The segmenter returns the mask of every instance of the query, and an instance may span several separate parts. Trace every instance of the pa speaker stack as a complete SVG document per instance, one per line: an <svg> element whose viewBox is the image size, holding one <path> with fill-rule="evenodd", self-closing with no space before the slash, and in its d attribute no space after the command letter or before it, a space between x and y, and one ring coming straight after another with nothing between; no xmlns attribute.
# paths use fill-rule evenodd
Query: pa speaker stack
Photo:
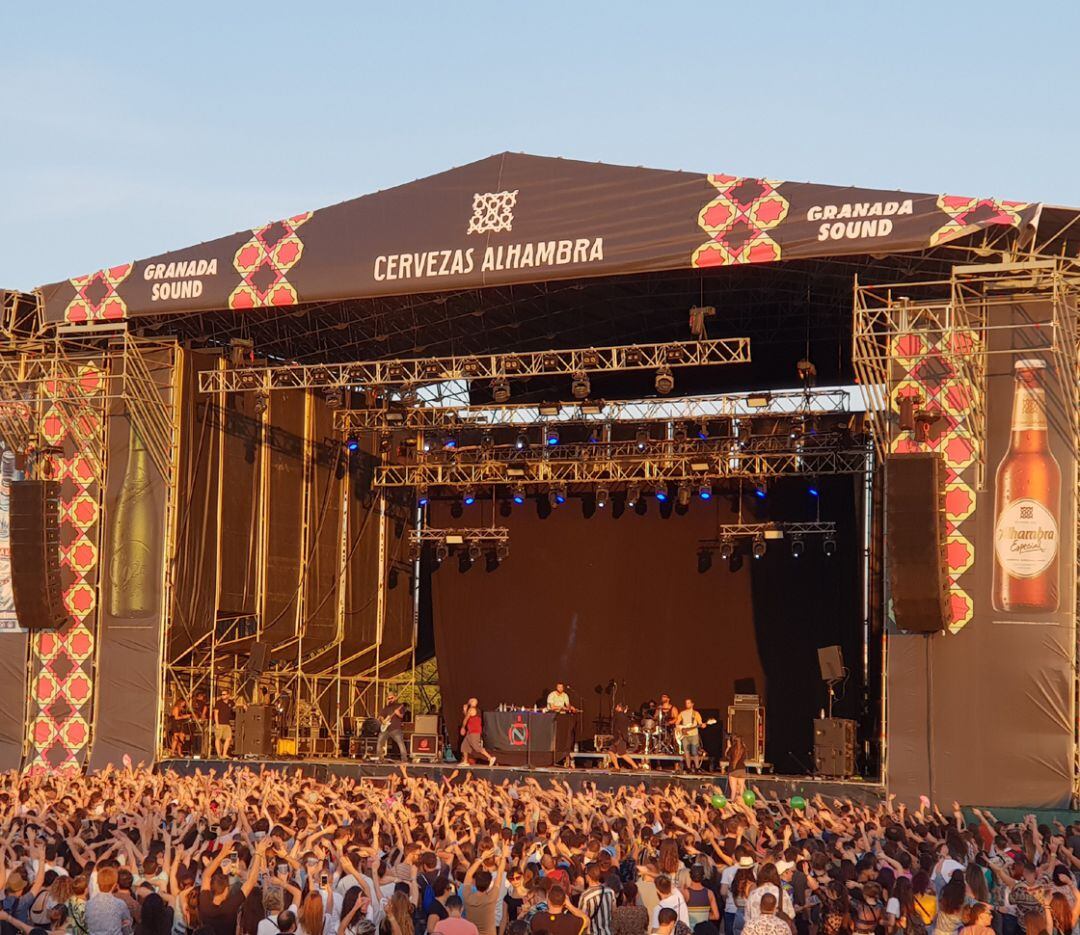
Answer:
<svg viewBox="0 0 1080 935"><path fill-rule="evenodd" d="M837 718L825 718L814 720L814 770L816 775L845 778L855 775L856 721Z"/></svg>
<svg viewBox="0 0 1080 935"><path fill-rule="evenodd" d="M894 619L899 630L927 634L944 630L949 621L945 551L944 493L945 468L941 456L935 453L910 453L888 456L885 465L886 491L886 509L885 549Z"/></svg>
<svg viewBox="0 0 1080 935"><path fill-rule="evenodd" d="M236 754L241 755L270 756L273 752L272 729L273 719L271 709L265 705L251 705L236 713Z"/></svg>
<svg viewBox="0 0 1080 935"><path fill-rule="evenodd" d="M63 603L59 555L59 483L51 480L25 480L11 482L10 524L11 580L14 604L19 625L29 630L58 629L69 619Z"/></svg>

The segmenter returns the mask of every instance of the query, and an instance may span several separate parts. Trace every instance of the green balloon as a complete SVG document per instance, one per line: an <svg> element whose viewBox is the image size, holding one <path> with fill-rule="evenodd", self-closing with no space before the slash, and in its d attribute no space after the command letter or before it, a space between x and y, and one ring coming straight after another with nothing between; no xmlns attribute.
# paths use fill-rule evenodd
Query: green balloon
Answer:
<svg viewBox="0 0 1080 935"><path fill-rule="evenodd" d="M790 802L791 809L800 810L804 810L806 807L806 800L801 796L796 795L796 796L791 797Z"/></svg>
<svg viewBox="0 0 1080 935"><path fill-rule="evenodd" d="M745 790L742 796L743 802L749 807L753 807L756 801L756 794L751 790Z"/></svg>
<svg viewBox="0 0 1080 935"><path fill-rule="evenodd" d="M722 809L728 805L727 800L725 796L721 794L716 794L712 796L711 803L716 809Z"/></svg>

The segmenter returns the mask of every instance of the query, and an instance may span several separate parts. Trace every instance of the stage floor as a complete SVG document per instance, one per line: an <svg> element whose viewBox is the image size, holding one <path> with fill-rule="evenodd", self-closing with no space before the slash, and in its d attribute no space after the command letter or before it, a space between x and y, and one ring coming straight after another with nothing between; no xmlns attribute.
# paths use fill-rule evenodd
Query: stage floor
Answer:
<svg viewBox="0 0 1080 935"><path fill-rule="evenodd" d="M693 789L718 787L726 793L729 789L726 777L720 774L691 774L660 770L615 771L597 768L474 766L438 762L407 764L410 774L440 778L459 771L459 779L469 772L474 776L498 783L531 777L545 785L550 779L568 783L575 789L585 782L595 783L598 788L608 790L643 782L654 787L673 785ZM399 771L399 764L392 762L378 763L343 759L205 758L167 758L159 761L156 768L186 774L214 770L219 774L230 766L256 769L295 770L322 780L332 775L379 780ZM751 774L747 778L747 786L756 786L766 793L785 799L794 795L810 796L817 794L874 805L885 798L885 787L873 781Z"/></svg>

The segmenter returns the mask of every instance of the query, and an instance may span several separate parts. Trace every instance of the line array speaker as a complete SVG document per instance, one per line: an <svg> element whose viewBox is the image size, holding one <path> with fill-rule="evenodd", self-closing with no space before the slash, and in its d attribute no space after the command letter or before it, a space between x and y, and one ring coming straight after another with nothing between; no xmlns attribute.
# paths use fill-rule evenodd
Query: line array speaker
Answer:
<svg viewBox="0 0 1080 935"><path fill-rule="evenodd" d="M887 456L885 468L885 497L886 515L885 548L894 618L898 629L919 633L934 633L943 630L949 622L945 557L944 488L945 468L940 455L933 453L909 453Z"/></svg>
<svg viewBox="0 0 1080 935"><path fill-rule="evenodd" d="M10 527L11 579L14 603L19 626L30 630L59 628L67 622L68 616L63 604L59 550L59 482L50 480L12 481L10 500Z"/></svg>

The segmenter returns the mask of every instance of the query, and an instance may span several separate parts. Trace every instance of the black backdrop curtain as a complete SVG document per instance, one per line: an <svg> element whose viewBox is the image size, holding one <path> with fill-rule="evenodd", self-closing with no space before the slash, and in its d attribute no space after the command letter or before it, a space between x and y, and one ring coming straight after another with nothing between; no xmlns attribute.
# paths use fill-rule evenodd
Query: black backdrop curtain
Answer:
<svg viewBox="0 0 1080 935"><path fill-rule="evenodd" d="M812 737L811 721L824 703L816 647L840 642L852 676L837 713L856 712L861 694L860 537L853 479L836 477L820 483L822 518L841 521L840 550L832 560L822 558L820 539L810 540L803 558L792 559L787 541L774 542L762 561L744 557L734 572L716 557L711 569L701 574L697 561L697 540L715 537L717 524L737 521L735 498L718 496L708 503L695 500L686 514L662 518L653 499L644 517L628 511L616 520L610 507L586 521L576 499L540 519L531 501L494 520L510 529L510 557L495 571L487 572L482 561L463 574L454 555L429 577L435 642L445 716L454 737L464 699L476 694L489 709L503 701L532 705L560 678L572 684L574 700L584 709L583 732L591 737L594 719L608 704L594 689L614 677L626 682L621 695L632 707L667 690L678 703L690 695L699 708L727 709L737 680L753 678L768 707L767 756L782 771L801 771ZM763 504L744 496L744 518L804 519L816 506L802 481L776 485ZM430 515L431 526L482 526L491 522L491 503L473 505L461 518L453 518L446 503L434 503Z"/></svg>

